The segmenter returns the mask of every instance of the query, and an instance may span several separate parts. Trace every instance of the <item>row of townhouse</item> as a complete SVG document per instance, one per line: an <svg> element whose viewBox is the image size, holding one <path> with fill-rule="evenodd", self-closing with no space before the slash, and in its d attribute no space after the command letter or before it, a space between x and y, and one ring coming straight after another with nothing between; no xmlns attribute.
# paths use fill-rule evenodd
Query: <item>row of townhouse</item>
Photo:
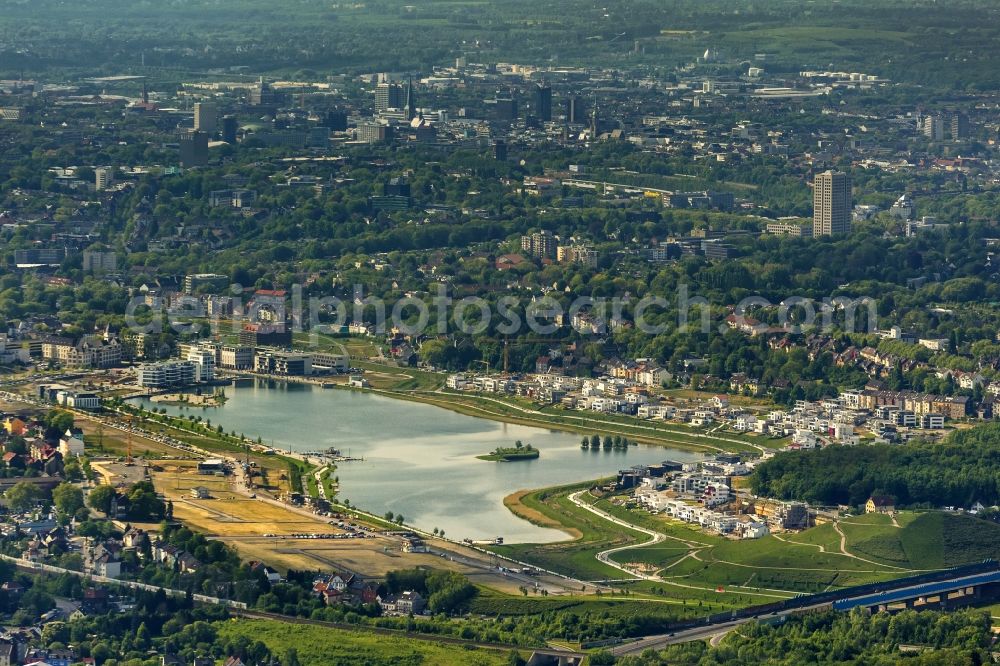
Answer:
<svg viewBox="0 0 1000 666"><path fill-rule="evenodd" d="M889 425L893 425L910 428L935 429L940 429L944 427L944 415L933 413L918 414L913 411L894 406L885 405L875 409L875 416L877 420Z"/></svg>
<svg viewBox="0 0 1000 666"><path fill-rule="evenodd" d="M105 340L96 336L88 336L77 342L67 338L48 338L42 341L41 350L42 358L57 363L66 368L79 369L93 368L98 369L114 367L121 363L123 356L122 346L117 339Z"/></svg>
<svg viewBox="0 0 1000 666"><path fill-rule="evenodd" d="M623 379L646 387L659 387L666 381L670 379L670 374L651 360L642 358L632 361L625 361L617 360L607 363L607 371L610 376L617 379Z"/></svg>
<svg viewBox="0 0 1000 666"><path fill-rule="evenodd" d="M844 392L840 397L847 408L874 412L880 407L886 406L911 411L918 415L929 414L939 414L949 419L962 419L968 414L970 399L966 396L947 396L906 391L894 391L870 389Z"/></svg>
<svg viewBox="0 0 1000 666"><path fill-rule="evenodd" d="M730 534L747 539L760 538L770 533L766 522L725 514L699 505L695 505L678 498L671 491L658 491L643 487L636 490L635 495L636 501L651 512L661 513L681 521L698 525L703 528L712 530L724 535Z"/></svg>
<svg viewBox="0 0 1000 666"><path fill-rule="evenodd" d="M585 381L583 378L561 375L537 375L533 378L541 387L551 388L567 392L571 392L580 391Z"/></svg>
<svg viewBox="0 0 1000 666"><path fill-rule="evenodd" d="M484 376L477 376L471 381L476 390L489 393L512 393L515 389L515 384L512 380L500 377Z"/></svg>
<svg viewBox="0 0 1000 666"><path fill-rule="evenodd" d="M639 406L637 410L637 416L641 418L650 419L666 420L675 418L677 410L673 405L646 403Z"/></svg>

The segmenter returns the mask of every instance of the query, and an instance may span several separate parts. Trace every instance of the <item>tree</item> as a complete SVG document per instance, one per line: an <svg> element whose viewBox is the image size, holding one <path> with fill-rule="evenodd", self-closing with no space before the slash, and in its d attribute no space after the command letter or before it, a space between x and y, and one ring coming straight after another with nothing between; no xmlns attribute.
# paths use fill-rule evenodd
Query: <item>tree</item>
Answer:
<svg viewBox="0 0 1000 666"><path fill-rule="evenodd" d="M151 638L150 633L144 621L139 626L136 632L134 644L137 649L146 649L150 646Z"/></svg>
<svg viewBox="0 0 1000 666"><path fill-rule="evenodd" d="M524 666L527 662L520 654L517 650L512 649L509 654L507 662L508 666Z"/></svg>
<svg viewBox="0 0 1000 666"><path fill-rule="evenodd" d="M160 520L165 516L166 510L165 504L157 495L152 483L147 481L143 481L133 485L128 494L130 509L130 516L138 520Z"/></svg>
<svg viewBox="0 0 1000 666"><path fill-rule="evenodd" d="M106 514L110 514L111 505L116 493L112 486L102 485L91 490L87 498L87 504L92 508Z"/></svg>
<svg viewBox="0 0 1000 666"><path fill-rule="evenodd" d="M60 484L53 491L53 500L56 507L63 515L73 515L84 506L84 498L82 490L73 484L64 482Z"/></svg>
<svg viewBox="0 0 1000 666"><path fill-rule="evenodd" d="M298 657L296 647L289 647L286 652L282 661L282 666L301 666L301 663Z"/></svg>
<svg viewBox="0 0 1000 666"><path fill-rule="evenodd" d="M4 447L5 451L14 453L21 455L27 453L27 444L23 438L15 436L10 438Z"/></svg>
<svg viewBox="0 0 1000 666"><path fill-rule="evenodd" d="M36 505L39 500L43 498L43 492L39 489L37 485L24 481L16 484L5 492L4 496L7 501L8 506L13 510L19 512L24 511Z"/></svg>
<svg viewBox="0 0 1000 666"><path fill-rule="evenodd" d="M47 427L47 431L54 434L61 435L74 426L74 418L72 413L62 410L55 409L49 411L44 418L44 422Z"/></svg>

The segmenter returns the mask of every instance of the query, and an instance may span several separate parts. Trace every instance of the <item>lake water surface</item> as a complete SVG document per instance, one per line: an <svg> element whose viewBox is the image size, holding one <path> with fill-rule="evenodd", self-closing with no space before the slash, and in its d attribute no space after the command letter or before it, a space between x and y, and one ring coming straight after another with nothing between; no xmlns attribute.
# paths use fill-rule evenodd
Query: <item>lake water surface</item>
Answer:
<svg viewBox="0 0 1000 666"><path fill-rule="evenodd" d="M313 451L334 447L365 460L341 463L336 472L340 480L340 497L379 516L387 511L404 515L407 522L428 531L438 526L450 537L479 539L501 536L508 542L549 542L567 538L560 531L538 527L514 516L502 505L502 499L514 491L587 480L616 473L617 469L669 459L684 461L700 459L701 454L653 446L631 446L627 452L582 451L579 435L509 424L463 415L430 405L340 389L323 389L315 385L258 381L252 384L225 388L229 400L220 408L185 408L139 401L147 407L164 407L173 415L199 414L214 424L286 450ZM537 447L541 455L537 460L502 463L482 461L474 458L499 446L511 446L517 440Z"/></svg>

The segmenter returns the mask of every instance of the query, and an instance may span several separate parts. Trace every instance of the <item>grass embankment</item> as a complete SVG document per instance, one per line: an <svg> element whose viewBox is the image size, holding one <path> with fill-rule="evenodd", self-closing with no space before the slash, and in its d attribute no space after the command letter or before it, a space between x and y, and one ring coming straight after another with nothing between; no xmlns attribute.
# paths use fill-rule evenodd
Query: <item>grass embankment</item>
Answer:
<svg viewBox="0 0 1000 666"><path fill-rule="evenodd" d="M91 418L74 413L74 423L85 431L84 439L89 455L125 456L128 449L129 435L123 431L103 425ZM162 443L137 435L133 434L131 438L132 456L140 456L147 459L158 457L193 458L193 455Z"/></svg>
<svg viewBox="0 0 1000 666"><path fill-rule="evenodd" d="M916 514L900 514L897 518L900 528L893 527L888 516L861 516L840 522L841 528L847 537L847 548L860 556L898 566L916 569L933 569L957 566L989 559L1000 559L1000 525L968 515L937 512L927 512Z"/></svg>
<svg viewBox="0 0 1000 666"><path fill-rule="evenodd" d="M590 487L587 483L515 494L505 499L505 504L517 515L539 526L560 529L568 534L572 540L546 544L511 544L491 547L495 552L524 561L529 561L543 568L586 580L629 579L624 573L599 562L596 558L598 552L609 548L645 541L648 537L638 532L617 526L573 504L568 498L569 493Z"/></svg>
<svg viewBox="0 0 1000 666"><path fill-rule="evenodd" d="M824 524L796 533L774 535L755 540L733 540L706 533L692 526L657 515L613 505L603 500L596 503L598 507L622 519L667 534L668 541L615 554L612 558L621 563L645 563L660 568L659 575L668 581L725 588L796 593L812 593L911 575L921 571L957 566L1000 556L1000 526L970 516L935 512L898 514L895 523L886 515L862 515L839 521L839 527L845 536L845 552L841 551L841 537L833 524Z"/></svg>
<svg viewBox="0 0 1000 666"><path fill-rule="evenodd" d="M700 608L697 601L686 604L678 600L659 599L646 593L638 593L630 586L612 594L548 597L507 595L488 588L480 588L480 593L470 602L469 611L474 614L490 617L532 616L557 611L568 611L582 616L589 614L593 616L630 618L640 616L644 618L658 618L664 623L690 617L694 617L705 612L704 604Z"/></svg>
<svg viewBox="0 0 1000 666"><path fill-rule="evenodd" d="M312 666L354 666L361 663L367 666L395 666L399 665L448 666L455 664L467 664L471 666L498 666L508 663L509 653L393 636L370 632L341 630L323 626L293 624L270 620L241 619L215 623L221 642L242 638L262 641L274 654L285 655L290 648L295 648L300 663Z"/></svg>

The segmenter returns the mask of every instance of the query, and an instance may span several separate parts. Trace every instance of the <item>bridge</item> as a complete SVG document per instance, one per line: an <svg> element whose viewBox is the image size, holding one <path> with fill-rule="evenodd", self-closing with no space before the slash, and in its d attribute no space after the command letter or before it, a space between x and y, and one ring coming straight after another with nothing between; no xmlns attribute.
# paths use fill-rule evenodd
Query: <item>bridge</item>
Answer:
<svg viewBox="0 0 1000 666"><path fill-rule="evenodd" d="M922 608L930 606L945 607L971 604L984 597L992 597L1000 588L1000 569L994 571L975 575L959 577L944 581L919 584L891 590L847 598L832 602L833 610L845 611L855 608L864 608L874 611L893 610L907 608Z"/></svg>
<svg viewBox="0 0 1000 666"><path fill-rule="evenodd" d="M669 624L663 633L648 636L612 647L610 652L616 656L639 653L647 649L661 649L669 645L697 640L715 640L742 624L755 621L777 624L786 621L788 617L808 612L829 610L844 611L861 608L874 612L892 612L907 609L946 609L975 603L1000 596L1000 562L987 560L981 563L955 568L925 573L914 576L811 595L804 595L783 601L715 614L705 618Z"/></svg>

